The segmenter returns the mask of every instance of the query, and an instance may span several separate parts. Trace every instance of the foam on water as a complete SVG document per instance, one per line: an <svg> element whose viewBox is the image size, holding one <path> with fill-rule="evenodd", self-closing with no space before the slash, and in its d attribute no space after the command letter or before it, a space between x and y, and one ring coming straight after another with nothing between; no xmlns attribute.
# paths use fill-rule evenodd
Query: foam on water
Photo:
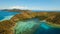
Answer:
<svg viewBox="0 0 60 34"><path fill-rule="evenodd" d="M19 12L15 12L3 11L0 10L0 21L8 20L12 18L14 15L19 14L21 13Z"/></svg>
<svg viewBox="0 0 60 34"><path fill-rule="evenodd" d="M9 20L15 15L11 15L9 16L5 16L4 19L0 20L0 21Z"/></svg>

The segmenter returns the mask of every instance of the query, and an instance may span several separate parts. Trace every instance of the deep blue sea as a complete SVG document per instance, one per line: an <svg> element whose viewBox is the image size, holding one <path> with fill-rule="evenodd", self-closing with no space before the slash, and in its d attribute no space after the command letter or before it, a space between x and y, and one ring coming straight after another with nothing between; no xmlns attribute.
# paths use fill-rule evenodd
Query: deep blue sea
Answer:
<svg viewBox="0 0 60 34"><path fill-rule="evenodd" d="M0 20L4 19L6 16L15 15L20 13L18 12L14 12L4 11L0 11Z"/></svg>
<svg viewBox="0 0 60 34"><path fill-rule="evenodd" d="M36 34L60 34L60 28L53 28L49 26L43 22L42 23L41 25L40 23L40 27L36 29L37 30L33 33Z"/></svg>
<svg viewBox="0 0 60 34"><path fill-rule="evenodd" d="M54 10L56 11L52 10L31 10L34 12L60 12L60 10Z"/></svg>
<svg viewBox="0 0 60 34"><path fill-rule="evenodd" d="M33 34L60 34L60 28L53 28L49 26L46 23L43 22L41 22L41 24L39 24L39 27L35 30ZM6 16L16 15L16 14L19 14L19 12L8 12L8 11L0 11L0 20L4 19ZM33 22L35 23L35 22L38 23L39 21L38 19L33 19L34 21L30 20L29 20L27 25L29 25L29 27L32 27L34 24L32 24ZM25 24L24 26L21 24L23 26L22 28L26 25L27 22L24 22ZM30 21L31 23L29 23ZM36 21L34 22L34 21ZM19 28L19 29L21 29ZM22 23L22 22L21 22ZM30 25L29 24L30 24ZM32 24L32 25L31 24ZM22 30L23 30L23 29Z"/></svg>

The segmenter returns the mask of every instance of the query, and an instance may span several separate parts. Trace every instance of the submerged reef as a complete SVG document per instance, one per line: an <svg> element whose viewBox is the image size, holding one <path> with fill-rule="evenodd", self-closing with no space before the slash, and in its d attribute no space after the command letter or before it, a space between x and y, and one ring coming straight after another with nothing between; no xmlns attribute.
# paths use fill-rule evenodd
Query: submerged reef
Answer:
<svg viewBox="0 0 60 34"><path fill-rule="evenodd" d="M47 24L49 24L51 26L53 25L54 28L56 26L56 27L60 27L60 13L59 12L29 12L29 11L27 11L25 12L24 10L21 14L17 14L14 16L10 20L5 20L0 22L0 34L16 34L14 29L15 29L15 27L18 27L16 26L18 23L23 23L19 21L22 21L25 22L24 24L25 24L25 26L27 26L27 30L28 30L28 28L30 28L30 26L26 25L26 22L25 21L29 20L34 18L38 18L39 19L39 21L45 20ZM33 34L31 32L34 32L35 31L29 30L29 32L28 31L25 31L22 33L20 32L20 34ZM27 24L30 24L31 25L31 27L33 26L33 27L36 27L37 28L36 26L38 26L38 25L33 26L35 24L33 21L34 24L31 25L31 23L27 23ZM14 11L14 10L9 10L9 11ZM20 30L23 30L22 28ZM34 28L32 28L33 30ZM25 27L22 27L25 28ZM16 10L15 11L16 11ZM21 12L21 11L20 11ZM21 25L21 24L20 25ZM23 25L22 25L23 26Z"/></svg>

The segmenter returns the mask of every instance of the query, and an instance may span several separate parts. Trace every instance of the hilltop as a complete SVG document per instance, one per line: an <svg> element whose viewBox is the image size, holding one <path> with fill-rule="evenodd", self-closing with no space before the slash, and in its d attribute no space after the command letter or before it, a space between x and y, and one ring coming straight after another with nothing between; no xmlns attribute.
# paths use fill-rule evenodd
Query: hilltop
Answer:
<svg viewBox="0 0 60 34"><path fill-rule="evenodd" d="M17 14L14 16L9 20L2 21L0 24L0 30L1 34L4 33L10 34L11 33L12 34L14 33L14 27L15 27L17 22L20 21L26 20L34 18L37 18L41 20L44 20L48 23L46 24L50 24L51 25L52 23L53 27L57 26L55 27L60 27L60 12L34 12L27 10L19 10L15 9L13 10L6 10L4 11L16 12L23 12L21 14ZM57 25L54 25L55 24ZM3 31L4 31L4 32L3 33ZM10 33L9 33L9 32L10 32Z"/></svg>
<svg viewBox="0 0 60 34"><path fill-rule="evenodd" d="M1 11L5 11L14 12L31 12L31 10L26 10L14 9L4 9Z"/></svg>

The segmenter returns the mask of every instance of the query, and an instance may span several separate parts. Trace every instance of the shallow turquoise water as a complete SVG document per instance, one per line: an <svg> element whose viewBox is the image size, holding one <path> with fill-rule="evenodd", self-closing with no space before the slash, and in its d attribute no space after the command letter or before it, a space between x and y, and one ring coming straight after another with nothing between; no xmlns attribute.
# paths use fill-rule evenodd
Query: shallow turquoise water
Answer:
<svg viewBox="0 0 60 34"><path fill-rule="evenodd" d="M48 30L52 28L46 24L45 25L45 21L40 21L39 19L35 18L25 21L19 21L17 24L16 29L15 27L16 34L29 34L33 33L34 34L38 34L38 33L40 34L42 34L38 32L40 31L41 32L44 30ZM27 33L27 31L28 31L28 32Z"/></svg>
<svg viewBox="0 0 60 34"><path fill-rule="evenodd" d="M53 28L46 24L45 21L40 21L37 19L31 19L27 21L22 22L24 21L19 21L16 28L15 27L16 33L17 34L60 34L60 29L58 28Z"/></svg>
<svg viewBox="0 0 60 34"><path fill-rule="evenodd" d="M32 19L25 21L19 21L17 24L16 29L15 27L16 33L16 34L21 33L28 31L28 32L32 31L33 31L32 28L40 23L36 23L39 22L38 20L33 18L34 19ZM32 33L33 32L31 32L31 33Z"/></svg>
<svg viewBox="0 0 60 34"><path fill-rule="evenodd" d="M41 20L35 18L25 21L19 21L16 26L15 29L15 34L60 34L60 28L53 28L48 25L43 21L39 21ZM15 15L19 13L17 12L4 12L0 11L0 21L3 20L8 20L14 16Z"/></svg>

